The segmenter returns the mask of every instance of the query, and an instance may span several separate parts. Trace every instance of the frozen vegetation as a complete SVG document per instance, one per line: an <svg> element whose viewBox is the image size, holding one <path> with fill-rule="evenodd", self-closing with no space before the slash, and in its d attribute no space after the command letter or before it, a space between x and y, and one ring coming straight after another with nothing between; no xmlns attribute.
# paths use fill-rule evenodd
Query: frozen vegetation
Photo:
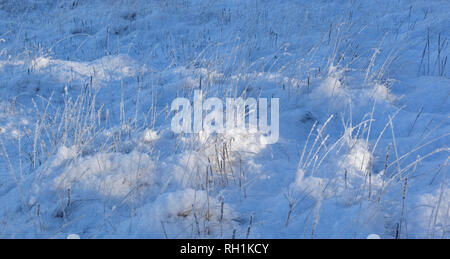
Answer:
<svg viewBox="0 0 450 259"><path fill-rule="evenodd" d="M252 0L248 1L226 0L0 0L0 238L292 238L362 238L377 236L384 238L450 238L450 190L448 181L450 65L447 61L450 53L450 2L446 0L376 0L364 1ZM193 98L195 90L201 90L206 97L280 98L279 141L274 144L264 144L254 132L238 130L221 134L175 134L171 128L171 102L178 97Z"/></svg>

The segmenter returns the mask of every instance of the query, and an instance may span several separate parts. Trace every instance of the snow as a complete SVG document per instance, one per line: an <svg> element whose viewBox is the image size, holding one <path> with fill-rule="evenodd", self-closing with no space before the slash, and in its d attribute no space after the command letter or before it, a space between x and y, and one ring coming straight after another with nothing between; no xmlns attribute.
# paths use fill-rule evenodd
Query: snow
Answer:
<svg viewBox="0 0 450 259"><path fill-rule="evenodd" d="M375 234L371 234L366 238L368 239L372 239L370 240L376 239L374 240L378 239L381 239L379 235Z"/></svg>
<svg viewBox="0 0 450 259"><path fill-rule="evenodd" d="M68 235L67 239L74 240L76 240L81 239L79 235L75 234L72 234Z"/></svg>
<svg viewBox="0 0 450 259"><path fill-rule="evenodd" d="M447 178L450 136L449 114L450 72L447 64L450 14L450 4L447 0L344 1L237 1L233 0L101 1L21 1L0 1L0 238L215 238L318 238L359 238L366 239L417 238L449 238L450 187ZM202 90L202 99L217 98L225 104L226 98L279 98L279 140L272 145L260 132L236 129L213 133L203 130L196 134L176 133L171 130L171 103L178 96L193 101L197 90Z"/></svg>
<svg viewBox="0 0 450 259"><path fill-rule="evenodd" d="M189 188L182 191L178 191L166 193L157 198L153 203L144 206L142 211L143 213L138 223L139 227L143 229L144 233L137 233L142 237L146 233L151 236L156 231L160 232L163 223L166 235L181 238L198 234L202 236L216 235L214 236L232 235L232 231L237 223L233 220L237 219L235 213L227 204L222 205L220 201L213 197L208 197L205 191L198 191ZM147 218L146 215L153 215ZM184 230L191 230L185 233Z"/></svg>
<svg viewBox="0 0 450 259"><path fill-rule="evenodd" d="M81 192L95 191L106 196L124 198L138 185L152 185L153 165L151 159L145 154L131 153L126 155L118 154L97 154L91 157L85 157L82 162L77 163L72 167L61 173L58 176L54 181L57 190L77 189ZM53 168L47 170L51 172L57 171Z"/></svg>
<svg viewBox="0 0 450 259"><path fill-rule="evenodd" d="M95 77L97 80L102 81L118 80L121 78L134 76L137 72L134 62L131 58L125 55L119 55L117 56L109 56L90 62L77 62L57 60L51 60L50 58L40 57L33 61L32 64L35 71L40 74L45 74L53 76L57 81L64 82L70 81L74 77L87 80L90 77Z"/></svg>

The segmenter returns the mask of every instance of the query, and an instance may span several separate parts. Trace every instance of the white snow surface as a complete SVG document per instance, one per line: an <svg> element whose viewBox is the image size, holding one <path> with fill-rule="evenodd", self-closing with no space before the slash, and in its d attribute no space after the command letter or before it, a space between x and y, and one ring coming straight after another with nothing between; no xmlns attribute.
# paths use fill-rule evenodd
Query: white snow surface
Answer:
<svg viewBox="0 0 450 259"><path fill-rule="evenodd" d="M450 186L448 182L450 65L446 64L450 51L450 2L446 0L309 1L305 0L265 1L211 0L66 0L57 2L48 0L0 1L0 238L299 238L383 238L450 238ZM171 131L171 102L177 97L193 98L194 90L202 90L206 97L280 98L280 140L272 145L261 143L258 133L238 130L224 134L176 134Z"/></svg>

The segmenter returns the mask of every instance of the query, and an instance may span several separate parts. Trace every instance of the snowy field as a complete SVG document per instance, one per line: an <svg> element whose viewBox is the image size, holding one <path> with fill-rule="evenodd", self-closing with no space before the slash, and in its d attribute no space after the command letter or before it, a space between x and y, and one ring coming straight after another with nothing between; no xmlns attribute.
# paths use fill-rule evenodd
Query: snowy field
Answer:
<svg viewBox="0 0 450 259"><path fill-rule="evenodd" d="M0 238L65 238L73 233L83 238L365 238L371 234L386 238L450 238L450 187L447 176L450 138L450 63L450 2L446 0L376 0L364 1L342 0L260 0L239 1L231 0L0 0ZM195 90L201 90L205 98L279 98L279 140L274 144L263 143L258 133L242 130L217 134L176 134L171 127L171 102L178 97L193 99Z"/></svg>

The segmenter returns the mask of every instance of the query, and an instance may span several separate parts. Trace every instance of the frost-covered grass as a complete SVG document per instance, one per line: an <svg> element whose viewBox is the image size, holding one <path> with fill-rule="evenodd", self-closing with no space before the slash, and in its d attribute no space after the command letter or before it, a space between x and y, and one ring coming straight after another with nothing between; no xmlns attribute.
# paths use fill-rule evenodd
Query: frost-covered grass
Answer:
<svg viewBox="0 0 450 259"><path fill-rule="evenodd" d="M450 91L448 56L450 5L446 0L344 1L256 1L160 0L156 1L94 0L49 1L45 0L0 1L0 238L65 238L73 233L83 238L364 238L374 233L384 238L449 238L450 193L447 178L450 127L448 98ZM191 99L198 88L208 97L280 98L280 140L274 145L261 144L257 135L244 131L235 131L224 134L174 134L170 128L172 115L170 104L177 96Z"/></svg>

